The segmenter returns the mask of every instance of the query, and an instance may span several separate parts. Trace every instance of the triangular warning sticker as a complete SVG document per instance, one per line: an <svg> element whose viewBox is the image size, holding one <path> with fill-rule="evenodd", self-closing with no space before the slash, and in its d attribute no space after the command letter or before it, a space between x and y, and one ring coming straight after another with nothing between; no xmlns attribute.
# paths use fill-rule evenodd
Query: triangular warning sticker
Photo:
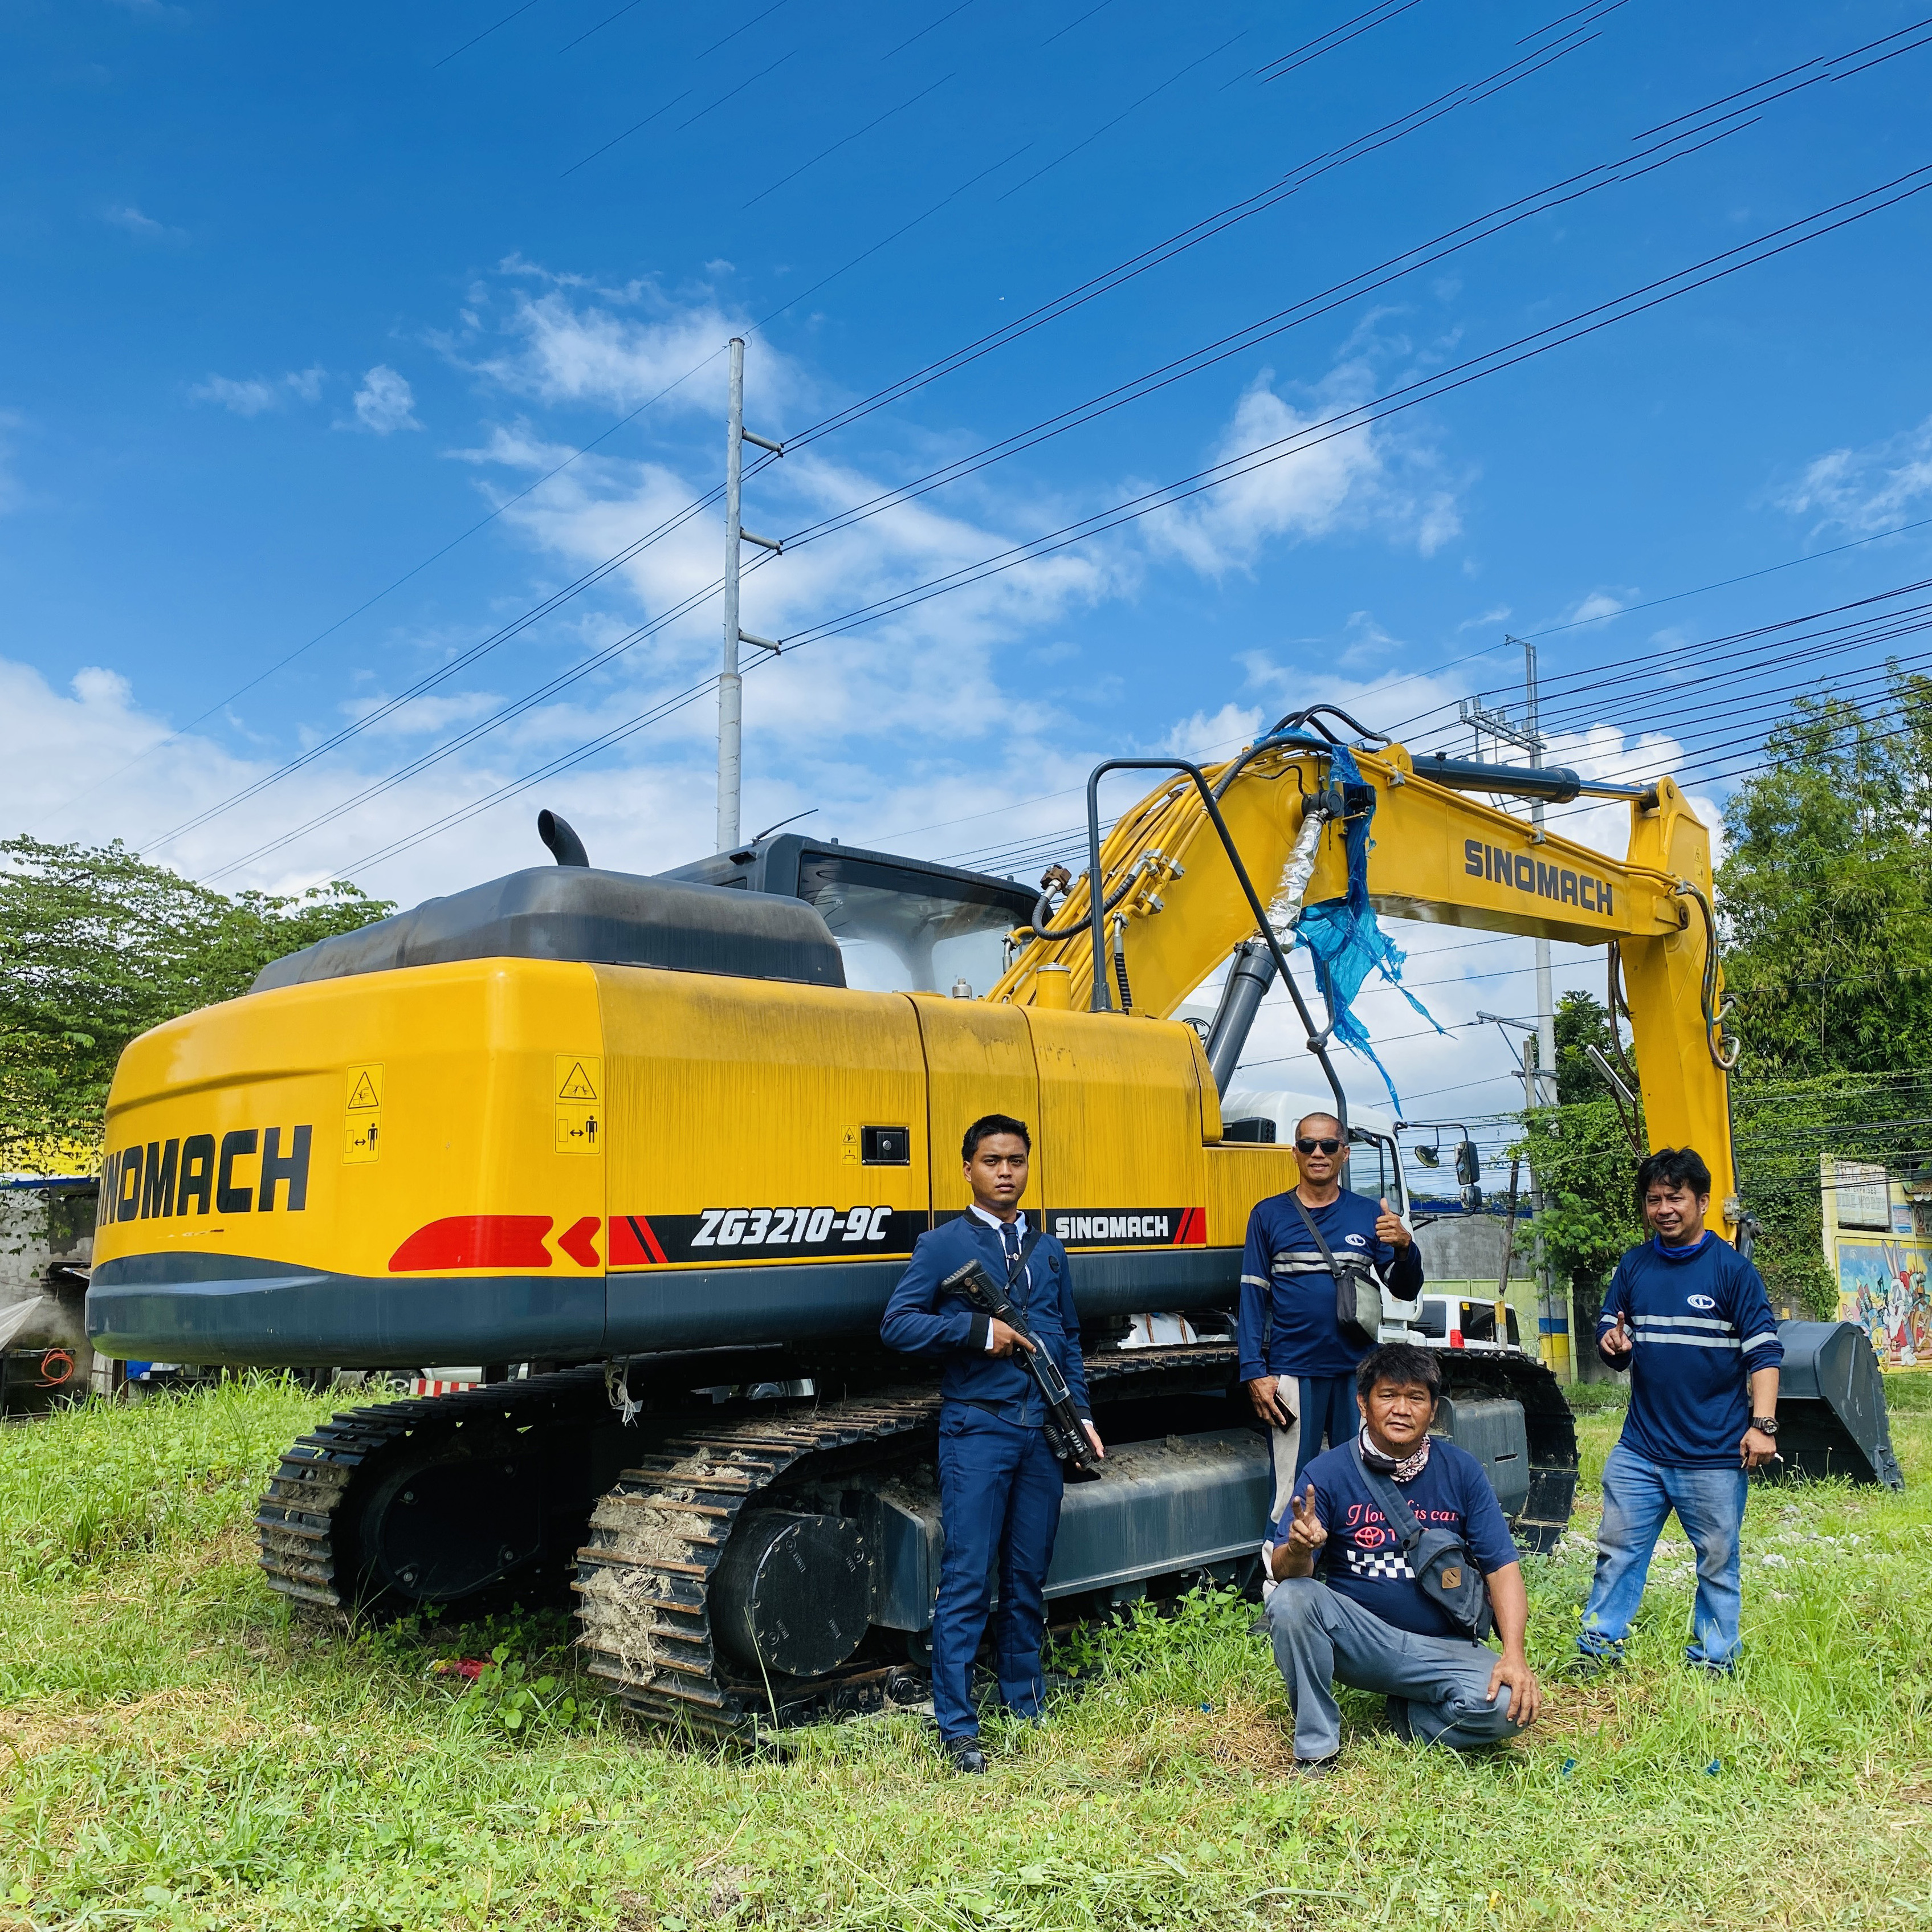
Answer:
<svg viewBox="0 0 1932 1932"><path fill-rule="evenodd" d="M364 1071L359 1076L346 1103L349 1108L372 1108L380 1106L380 1099L368 1072Z"/></svg>
<svg viewBox="0 0 1932 1932"><path fill-rule="evenodd" d="M569 1072L560 1087L557 1097L561 1100L586 1101L598 1098L594 1084L580 1060L573 1062Z"/></svg>

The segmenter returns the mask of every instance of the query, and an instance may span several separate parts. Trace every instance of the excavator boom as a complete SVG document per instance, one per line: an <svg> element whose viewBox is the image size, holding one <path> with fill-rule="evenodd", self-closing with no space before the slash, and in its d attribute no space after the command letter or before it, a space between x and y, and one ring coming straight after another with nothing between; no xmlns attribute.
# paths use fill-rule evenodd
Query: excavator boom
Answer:
<svg viewBox="0 0 1932 1932"><path fill-rule="evenodd" d="M1045 901L991 999L1171 1016L1256 928L1258 900L1280 970L1307 908L1346 902L1351 889L1351 846L1364 849L1366 902L1379 914L1616 949L1652 1144L1696 1147L1721 1182L1720 1232L1735 1240L1739 1214L1728 1101L1728 1070L1736 1048L1722 1031L1721 981L1712 919L1709 835L1673 782L1594 790L1628 798L1631 830L1622 860L1533 826L1470 794L1474 786L1564 800L1592 789L1574 773L1424 758L1390 742L1348 747L1292 718L1230 761L1202 768L1174 762L1168 777L1100 835L1096 782L1105 771L1160 761L1121 760L1100 768L1089 790L1090 866L1050 910ZM1327 1067L1329 1029L1310 1023L1311 1049Z"/></svg>

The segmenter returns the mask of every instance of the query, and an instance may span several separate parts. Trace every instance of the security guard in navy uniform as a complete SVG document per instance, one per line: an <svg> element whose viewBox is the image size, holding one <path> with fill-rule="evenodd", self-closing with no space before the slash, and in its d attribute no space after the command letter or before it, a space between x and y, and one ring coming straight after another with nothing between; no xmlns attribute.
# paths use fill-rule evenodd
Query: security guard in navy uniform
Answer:
<svg viewBox="0 0 1932 1932"><path fill-rule="evenodd" d="M1063 1496L1063 1471L1046 1444L1042 1397L1016 1353L1027 1346L1010 1326L940 1292L944 1280L973 1259L1004 1281L1031 1334L1058 1364L1098 1455L1105 1452L1091 1423L1066 1257L1058 1240L1029 1232L1018 1206L1028 1184L1031 1138L1024 1122L997 1113L976 1120L964 1134L962 1154L974 1204L964 1214L921 1235L883 1318L881 1335L891 1348L944 1359L938 1462L944 1546L932 1636L933 1703L942 1745L961 1772L984 1772L970 1676L991 1606L992 1563L998 1551L1000 1604L994 1650L1001 1701L1008 1711L1030 1720L1040 1714L1045 1579L1052 1559Z"/></svg>

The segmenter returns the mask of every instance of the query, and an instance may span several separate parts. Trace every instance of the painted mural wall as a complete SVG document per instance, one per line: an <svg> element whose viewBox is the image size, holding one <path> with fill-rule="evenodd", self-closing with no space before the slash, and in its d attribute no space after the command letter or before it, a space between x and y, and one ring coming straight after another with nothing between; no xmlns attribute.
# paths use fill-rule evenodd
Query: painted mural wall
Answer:
<svg viewBox="0 0 1932 1932"><path fill-rule="evenodd" d="M1910 1197L1898 1181L1880 1168L1827 1159L1821 1174L1827 1257L1837 1276L1839 1318L1857 1322L1870 1337L1875 1351L1888 1367L1932 1367L1932 1292L1928 1292L1928 1274L1932 1274L1932 1228L1927 1226L1932 1204Z"/></svg>

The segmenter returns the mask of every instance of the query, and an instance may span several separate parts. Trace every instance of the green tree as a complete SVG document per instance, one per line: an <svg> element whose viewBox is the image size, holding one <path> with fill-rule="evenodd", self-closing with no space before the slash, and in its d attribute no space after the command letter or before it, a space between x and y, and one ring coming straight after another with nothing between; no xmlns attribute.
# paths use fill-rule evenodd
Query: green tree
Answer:
<svg viewBox="0 0 1932 1932"><path fill-rule="evenodd" d="M1826 1311L1836 1296L1822 1261L1819 1160L1825 1153L1882 1162L1895 1172L1923 1163L1925 1117L1932 1108L1932 680L1893 667L1885 700L1868 706L1831 695L1801 699L1766 742L1767 767L1740 784L1726 808L1726 857L1716 878L1718 908L1724 933L1726 986L1745 1052L1735 1085L1737 1135L1746 1196L1764 1226L1757 1259L1773 1288Z"/></svg>
<svg viewBox="0 0 1932 1932"><path fill-rule="evenodd" d="M1894 670L1888 704L1868 709L1835 696L1802 698L1766 743L1768 767L1740 784L1726 808L1726 856L1716 877L1718 907L1725 929L1726 986L1756 1077L1826 1078L1932 1068L1932 679Z"/></svg>
<svg viewBox="0 0 1932 1932"><path fill-rule="evenodd" d="M394 908L340 880L290 898L247 892L232 898L144 860L118 841L105 847L51 844L22 836L0 842L0 1167L26 1166L54 1148L86 1149L98 1145L106 1094L121 1050L130 1039L169 1018L245 992L256 974L272 959L385 916Z"/></svg>
<svg viewBox="0 0 1932 1932"><path fill-rule="evenodd" d="M1904 1168L1924 1165L1932 1106L1932 680L1894 671L1886 701L1868 708L1832 696L1801 699L1766 742L1766 767L1739 786L1726 809L1726 856L1715 880L1727 994L1745 1052L1732 1082L1735 1131L1747 1206L1761 1225L1754 1257L1774 1292L1822 1314L1835 1306L1835 1288L1822 1261L1819 1159L1830 1154ZM1589 994L1566 995L1556 1016L1558 1105L1526 1119L1522 1144L1544 1190L1546 1251L1576 1292L1580 1328L1619 1251L1642 1234L1630 1189L1634 1158L1615 1099L1586 1051L1593 1043L1616 1061L1610 1014Z"/></svg>

